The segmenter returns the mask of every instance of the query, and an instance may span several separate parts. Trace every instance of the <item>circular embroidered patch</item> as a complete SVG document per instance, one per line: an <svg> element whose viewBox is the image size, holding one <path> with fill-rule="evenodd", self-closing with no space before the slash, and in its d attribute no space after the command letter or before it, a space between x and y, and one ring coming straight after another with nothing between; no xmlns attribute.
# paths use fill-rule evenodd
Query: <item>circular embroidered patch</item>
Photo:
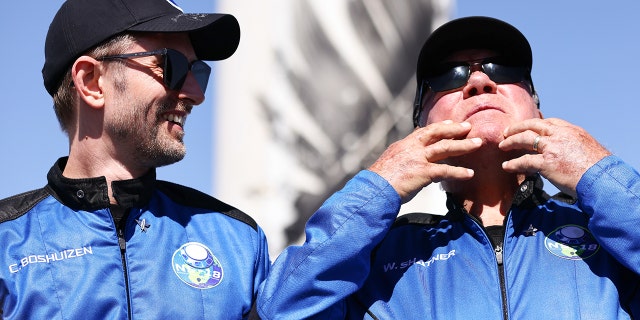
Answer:
<svg viewBox="0 0 640 320"><path fill-rule="evenodd" d="M600 246L590 232L584 227L577 225L566 225L558 228L549 234L545 239L545 247L553 254L559 257L572 260L579 260L586 259L594 255L599 250Z"/></svg>
<svg viewBox="0 0 640 320"><path fill-rule="evenodd" d="M175 251L172 257L172 262L174 273L184 282L190 286L199 289L209 289L216 286L222 281L223 275L223 269L218 259L214 256L209 248L202 244L197 242L190 242L183 245Z"/></svg>

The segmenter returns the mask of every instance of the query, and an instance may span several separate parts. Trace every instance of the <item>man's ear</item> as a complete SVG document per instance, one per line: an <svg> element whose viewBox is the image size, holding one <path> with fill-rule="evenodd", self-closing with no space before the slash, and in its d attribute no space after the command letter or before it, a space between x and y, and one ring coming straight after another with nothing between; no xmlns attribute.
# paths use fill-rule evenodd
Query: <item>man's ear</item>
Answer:
<svg viewBox="0 0 640 320"><path fill-rule="evenodd" d="M95 59L88 56L80 56L74 63L71 70L71 73L74 85L81 99L88 105L93 108L102 108L104 104L104 97L101 83L101 78L103 75L100 62Z"/></svg>

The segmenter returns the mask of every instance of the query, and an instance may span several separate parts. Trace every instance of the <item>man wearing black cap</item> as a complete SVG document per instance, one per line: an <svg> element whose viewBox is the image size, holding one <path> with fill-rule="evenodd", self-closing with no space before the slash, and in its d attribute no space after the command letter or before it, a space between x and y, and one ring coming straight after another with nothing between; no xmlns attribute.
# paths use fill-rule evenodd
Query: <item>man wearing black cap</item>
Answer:
<svg viewBox="0 0 640 320"><path fill-rule="evenodd" d="M62 128L69 138L69 155L58 160L48 173L48 184L43 188L0 201L0 241L3 247L0 277L0 317L12 319L236 319L247 318L254 304L258 286L266 276L270 264L265 236L254 220L239 210L196 190L156 179L155 168L181 160L186 155L183 141L185 120L194 106L202 103L211 68L202 60L222 60L232 55L238 46L240 34L238 22L233 16L224 14L186 14L169 0L67 0L51 22L45 45L45 63L42 72L46 89L53 96L55 112Z"/></svg>
<svg viewBox="0 0 640 320"><path fill-rule="evenodd" d="M258 311L263 319L303 318L430 319L627 319L640 316L640 205L640 175L594 140L585 130L558 119L543 119L531 77L532 55L528 42L518 30L503 21L485 17L469 17L452 21L435 30L425 43L418 59L416 100L414 114L415 132L390 146L370 168L357 174L342 190L330 197L308 222L305 245L287 248L277 259L258 296ZM440 182L447 193L448 214L441 216L417 213L396 217L401 204L431 182ZM553 197L543 192L541 175L563 192Z"/></svg>

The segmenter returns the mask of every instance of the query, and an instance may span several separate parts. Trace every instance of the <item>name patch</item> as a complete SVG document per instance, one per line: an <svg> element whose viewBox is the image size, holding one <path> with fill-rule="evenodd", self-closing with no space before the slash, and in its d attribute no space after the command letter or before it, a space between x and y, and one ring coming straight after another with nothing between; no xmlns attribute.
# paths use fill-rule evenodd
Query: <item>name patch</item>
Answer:
<svg viewBox="0 0 640 320"><path fill-rule="evenodd" d="M455 250L452 250L447 253L436 254L427 260L426 261L421 259L415 258L410 259L405 261L383 263L383 269L385 273L390 271L399 270L403 270L408 268L414 265L418 265L424 267L428 267L437 262L440 262L448 260L456 254Z"/></svg>
<svg viewBox="0 0 640 320"><path fill-rule="evenodd" d="M59 252L48 254L36 255L32 255L26 256L20 259L18 263L11 264L8 266L10 273L16 273L28 266L33 264L40 263L51 263L59 261L81 257L85 255L93 255L92 246L78 248L63 250Z"/></svg>

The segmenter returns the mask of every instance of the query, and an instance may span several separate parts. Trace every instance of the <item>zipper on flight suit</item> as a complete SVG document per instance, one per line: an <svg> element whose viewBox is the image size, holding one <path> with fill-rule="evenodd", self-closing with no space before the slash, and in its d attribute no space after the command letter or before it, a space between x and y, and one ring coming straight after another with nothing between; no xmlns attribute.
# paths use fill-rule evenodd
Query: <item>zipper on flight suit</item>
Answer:
<svg viewBox="0 0 640 320"><path fill-rule="evenodd" d="M467 214L481 229L493 248L496 260L495 259L498 269L498 276L500 288L502 305L503 317L504 320L508 320L507 301L506 287L505 280L503 260L503 247L505 242L504 240L505 234L502 235L502 244L496 245L488 231L481 223L477 218L467 213Z"/></svg>
<svg viewBox="0 0 640 320"><path fill-rule="evenodd" d="M503 245L494 245L494 249L496 256L498 267L500 287L502 297L503 319L507 320L508 318L507 306L506 293L506 288L504 271L503 258ZM492 243L493 245L493 241L491 239Z"/></svg>
<svg viewBox="0 0 640 320"><path fill-rule="evenodd" d="M123 271L125 287L127 304L127 313L128 319L132 319L131 309L131 305L129 289L129 282L127 269L126 256L126 246L125 231L126 223L129 215L128 212L116 222L116 230L118 239L118 243L120 248L121 260Z"/></svg>

